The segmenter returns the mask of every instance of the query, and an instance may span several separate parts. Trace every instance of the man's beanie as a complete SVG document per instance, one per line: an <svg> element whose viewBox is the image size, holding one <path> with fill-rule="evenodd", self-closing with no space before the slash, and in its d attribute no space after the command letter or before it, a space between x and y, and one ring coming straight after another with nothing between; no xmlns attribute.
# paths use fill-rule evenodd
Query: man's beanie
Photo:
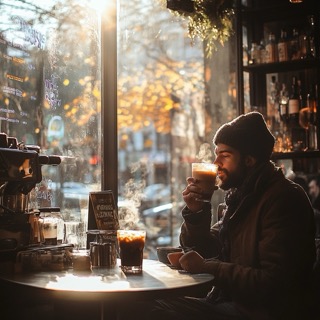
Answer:
<svg viewBox="0 0 320 320"><path fill-rule="evenodd" d="M259 161L269 160L273 150L275 139L268 128L262 115L258 112L249 112L251 113L244 114L229 122L220 127L213 138L213 142L215 145L222 143L234 148L244 155L250 155L254 157Z"/></svg>

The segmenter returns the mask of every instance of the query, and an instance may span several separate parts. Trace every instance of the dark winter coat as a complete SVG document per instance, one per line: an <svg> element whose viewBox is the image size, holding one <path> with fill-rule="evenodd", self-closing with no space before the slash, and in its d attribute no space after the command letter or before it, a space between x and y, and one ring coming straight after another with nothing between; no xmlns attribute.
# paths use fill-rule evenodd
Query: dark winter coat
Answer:
<svg viewBox="0 0 320 320"><path fill-rule="evenodd" d="M307 314L311 309L312 295L312 270L315 259L315 231L313 210L307 195L300 186L285 178L282 172L271 163L267 163L258 174L251 192L244 197L235 211L231 216L228 225L227 235L229 247L229 253L227 261L218 260L214 263L213 272L215 279L215 287L236 304L240 311L250 319L260 320L267 319L311 319ZM217 256L221 257L222 244L219 235L221 228L221 222L211 227L211 208L209 204L202 212L192 213L186 207L183 211L184 222L182 226L180 240L182 246L192 247L206 258Z"/></svg>

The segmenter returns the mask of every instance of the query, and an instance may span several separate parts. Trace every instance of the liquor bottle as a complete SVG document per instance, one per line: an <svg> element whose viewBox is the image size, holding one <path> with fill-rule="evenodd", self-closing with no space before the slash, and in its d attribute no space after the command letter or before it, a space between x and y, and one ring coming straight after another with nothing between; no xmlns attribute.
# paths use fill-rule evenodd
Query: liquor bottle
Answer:
<svg viewBox="0 0 320 320"><path fill-rule="evenodd" d="M301 109L307 106L307 94L303 85L303 84L300 79L298 81L297 79L298 89L299 96L300 102L300 109Z"/></svg>
<svg viewBox="0 0 320 320"><path fill-rule="evenodd" d="M285 83L282 83L281 88L279 94L279 101L278 105L279 111L279 118L280 118L277 141L278 151L281 152L287 152L292 150L291 136L291 132L289 127L288 126L289 119L288 110L289 93L288 91Z"/></svg>
<svg viewBox="0 0 320 320"><path fill-rule="evenodd" d="M288 44L287 33L285 29L282 29L281 32L280 38L277 46L278 48L278 58L279 62L289 61L288 50Z"/></svg>
<svg viewBox="0 0 320 320"><path fill-rule="evenodd" d="M299 40L299 32L297 28L293 28L292 33L292 35L290 43L290 58L291 60L295 60L300 59L300 55Z"/></svg>
<svg viewBox="0 0 320 320"><path fill-rule="evenodd" d="M293 151L303 150L305 143L305 139L304 135L305 135L304 129L300 126L299 121L299 117L301 98L299 91L298 81L296 77L293 77L292 82L291 91L288 103L288 123L291 133L291 139Z"/></svg>
<svg viewBox="0 0 320 320"><path fill-rule="evenodd" d="M259 46L260 56L260 63L266 63L266 51L264 41L264 39L261 39Z"/></svg>
<svg viewBox="0 0 320 320"><path fill-rule="evenodd" d="M291 90L288 103L288 110L289 122L293 124L298 123L300 106L300 99L298 83L296 76L292 78Z"/></svg>
<svg viewBox="0 0 320 320"><path fill-rule="evenodd" d="M308 140L308 148L311 150L317 150L318 148L318 136L317 115L317 93L318 89L317 85L312 85L307 96L307 108L308 114L306 126L307 126Z"/></svg>
<svg viewBox="0 0 320 320"><path fill-rule="evenodd" d="M307 95L303 86L300 79L299 81L298 79L298 87L300 100L299 121L299 123L300 127L304 129L304 140L303 140L304 146L303 146L305 151L309 150L309 116L310 114L308 110L307 103ZM303 139L303 134L301 132L301 139Z"/></svg>
<svg viewBox="0 0 320 320"><path fill-rule="evenodd" d="M268 40L268 41L265 48L266 52L266 63L272 63L277 61L277 48L275 39L275 35L273 33L269 33Z"/></svg>
<svg viewBox="0 0 320 320"><path fill-rule="evenodd" d="M288 112L288 108L289 94L285 83L282 83L282 87L280 91L279 100L279 112L280 118L286 125L289 119Z"/></svg>

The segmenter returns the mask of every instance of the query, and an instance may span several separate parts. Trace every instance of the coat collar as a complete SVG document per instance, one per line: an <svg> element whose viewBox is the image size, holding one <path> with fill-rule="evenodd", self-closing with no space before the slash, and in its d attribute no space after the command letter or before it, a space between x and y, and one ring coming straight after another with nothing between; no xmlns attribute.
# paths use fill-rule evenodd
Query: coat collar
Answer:
<svg viewBox="0 0 320 320"><path fill-rule="evenodd" d="M245 180L242 186L234 192L239 192L243 195L238 199L240 200L234 211L230 216L230 220L233 219L242 212L247 212L248 210L257 199L260 199L261 194L265 192L266 188L274 181L284 176L281 168L275 166L273 162L270 162L261 164L255 168Z"/></svg>

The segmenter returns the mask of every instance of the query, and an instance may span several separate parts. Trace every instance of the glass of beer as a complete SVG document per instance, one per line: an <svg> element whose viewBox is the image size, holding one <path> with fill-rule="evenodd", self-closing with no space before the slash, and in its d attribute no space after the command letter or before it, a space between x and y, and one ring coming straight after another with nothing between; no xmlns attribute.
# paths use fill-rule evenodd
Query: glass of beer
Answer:
<svg viewBox="0 0 320 320"><path fill-rule="evenodd" d="M119 246L120 252L121 268L124 273L133 274L137 274L142 272L143 256L143 252L145 244L146 235L146 231L142 230L117 230L117 238Z"/></svg>
<svg viewBox="0 0 320 320"><path fill-rule="evenodd" d="M192 176L195 180L196 178L196 183L200 186L203 191L204 195L202 199L196 199L199 201L205 202L209 202L211 201L211 197L215 189L217 173L217 169L218 169L217 165L216 165L212 163L192 163Z"/></svg>

